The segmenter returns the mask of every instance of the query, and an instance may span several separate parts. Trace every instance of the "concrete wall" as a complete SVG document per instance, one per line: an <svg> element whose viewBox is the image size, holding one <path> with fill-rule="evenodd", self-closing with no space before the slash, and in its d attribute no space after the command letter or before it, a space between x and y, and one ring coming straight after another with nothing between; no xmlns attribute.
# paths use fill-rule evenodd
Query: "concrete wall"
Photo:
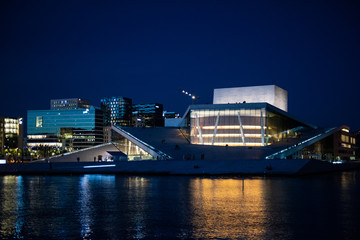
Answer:
<svg viewBox="0 0 360 240"><path fill-rule="evenodd" d="M287 91L278 87L274 85L267 85L263 86L242 87L228 88L224 88L214 89L213 104L241 103L245 101L248 103L255 103L264 102L268 103L285 111L289 110L288 109L288 96Z"/></svg>
<svg viewBox="0 0 360 240"><path fill-rule="evenodd" d="M285 90L279 87L275 86L275 100L274 98L275 104L273 104L273 105L287 112L288 110L288 92Z"/></svg>
<svg viewBox="0 0 360 240"><path fill-rule="evenodd" d="M68 153L54 157L50 158L51 163L52 162L77 162L78 157L79 158L79 162L94 162L94 158L96 158L95 161L98 161L98 156L101 155L103 160L107 157L112 157L106 152L109 151L118 151L118 150L114 145L110 144L105 144L103 145L99 145L99 146L74 152Z"/></svg>

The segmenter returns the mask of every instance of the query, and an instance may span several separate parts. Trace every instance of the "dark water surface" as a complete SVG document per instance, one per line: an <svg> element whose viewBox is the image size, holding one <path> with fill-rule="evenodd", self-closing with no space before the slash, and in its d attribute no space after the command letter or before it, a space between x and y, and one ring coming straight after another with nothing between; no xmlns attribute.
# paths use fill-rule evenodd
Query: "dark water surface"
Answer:
<svg viewBox="0 0 360 240"><path fill-rule="evenodd" d="M227 178L148 176L143 177L110 175L56 176L0 176L0 239L213 239L360 239L360 171L353 171L300 178Z"/></svg>

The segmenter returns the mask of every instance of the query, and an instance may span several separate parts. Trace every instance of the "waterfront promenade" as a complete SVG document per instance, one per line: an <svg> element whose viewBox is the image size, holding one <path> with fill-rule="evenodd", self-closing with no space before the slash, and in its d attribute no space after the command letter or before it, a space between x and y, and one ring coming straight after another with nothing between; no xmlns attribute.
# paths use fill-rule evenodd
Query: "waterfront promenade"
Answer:
<svg viewBox="0 0 360 240"><path fill-rule="evenodd" d="M6 164L0 165L0 174L4 175L11 174L45 174L49 175L56 174L89 174L93 173L112 174L141 174L164 175L285 175L290 176L346 170L360 168L360 162L353 162L341 164L334 164L327 162L315 160L302 159L296 160L285 159L265 160L252 160L194 160L174 161L168 160L158 161L154 160L134 161L110 162L45 162Z"/></svg>

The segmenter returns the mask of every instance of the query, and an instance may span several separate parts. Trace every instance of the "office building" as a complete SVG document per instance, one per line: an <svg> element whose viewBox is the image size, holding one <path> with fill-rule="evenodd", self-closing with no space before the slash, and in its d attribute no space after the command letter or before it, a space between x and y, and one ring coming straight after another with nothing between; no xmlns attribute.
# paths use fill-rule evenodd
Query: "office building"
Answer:
<svg viewBox="0 0 360 240"><path fill-rule="evenodd" d="M6 149L10 150L15 149L23 149L23 120L22 118L18 118L0 117L0 155L5 155L5 151Z"/></svg>
<svg viewBox="0 0 360 240"><path fill-rule="evenodd" d="M131 126L132 124L132 99L124 97L107 97L101 99L101 108L103 111L105 115L104 116L104 124L107 126L113 125L124 126Z"/></svg>
<svg viewBox="0 0 360 240"><path fill-rule="evenodd" d="M133 126L136 127L163 127L164 125L163 110L163 105L158 103L151 103L149 104L134 104L133 106L133 110L132 114L133 118Z"/></svg>
<svg viewBox="0 0 360 240"><path fill-rule="evenodd" d="M27 113L28 117L27 128L28 147L33 147L46 146L62 148L70 151L73 150L85 148L104 143L103 134L104 129L103 120L103 112L99 109L92 107L85 109L69 109L47 110L29 110Z"/></svg>
<svg viewBox="0 0 360 240"><path fill-rule="evenodd" d="M52 110L71 109L85 109L90 108L90 103L88 100L77 98L70 98L68 99L54 99L50 101L50 109Z"/></svg>

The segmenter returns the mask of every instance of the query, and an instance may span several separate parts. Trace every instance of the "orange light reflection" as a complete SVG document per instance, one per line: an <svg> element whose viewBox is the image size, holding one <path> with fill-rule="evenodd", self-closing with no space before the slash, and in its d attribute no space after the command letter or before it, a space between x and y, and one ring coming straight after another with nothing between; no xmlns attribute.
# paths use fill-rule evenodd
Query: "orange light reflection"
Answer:
<svg viewBox="0 0 360 240"><path fill-rule="evenodd" d="M246 180L236 179L195 179L190 185L192 193L192 224L194 228L193 236L196 240L200 238L205 239L221 238L228 239L262 239L265 233L264 225L266 218L264 211L265 207L264 198L264 188L262 180L254 180L250 179Z"/></svg>

